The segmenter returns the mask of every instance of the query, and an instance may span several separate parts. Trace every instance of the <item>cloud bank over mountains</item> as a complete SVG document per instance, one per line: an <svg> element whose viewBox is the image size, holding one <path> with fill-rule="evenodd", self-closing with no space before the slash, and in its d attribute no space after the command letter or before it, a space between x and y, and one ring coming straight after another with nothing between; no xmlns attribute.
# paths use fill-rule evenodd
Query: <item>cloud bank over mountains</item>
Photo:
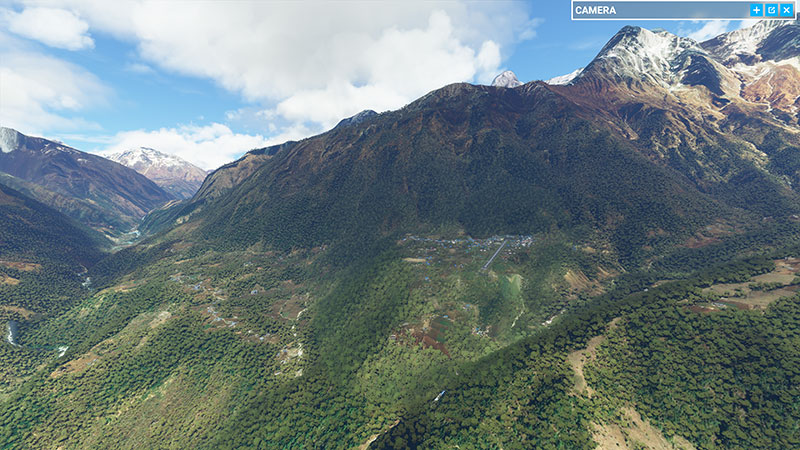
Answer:
<svg viewBox="0 0 800 450"><path fill-rule="evenodd" d="M240 95L245 107L228 115L250 123L267 120L261 128L279 138L297 138L332 127L341 119L364 109L385 110L398 108L441 85L462 81L488 83L501 67L506 46L535 37L538 20L530 17L526 5L519 3L426 2L410 4L406 2L321 2L311 5L298 2L179 2L63 0L59 1L13 2L0 10L0 50L4 100L0 114L0 123L34 133L77 132L101 128L99 124L81 119L81 112L106 102L114 88L79 66L52 54L53 49L81 52L91 51L100 37L121 41L136 49L120 67L143 74L153 71L210 80L228 91ZM158 149L183 155L186 149L169 147L196 134L180 132L195 125L177 125L158 130L118 134L129 137L138 133L165 139ZM212 164L218 159L199 146L192 162ZM244 141L261 144L274 141L257 135L248 140L237 136L229 145L236 145ZM222 124L205 125L209 132L217 132Z"/></svg>

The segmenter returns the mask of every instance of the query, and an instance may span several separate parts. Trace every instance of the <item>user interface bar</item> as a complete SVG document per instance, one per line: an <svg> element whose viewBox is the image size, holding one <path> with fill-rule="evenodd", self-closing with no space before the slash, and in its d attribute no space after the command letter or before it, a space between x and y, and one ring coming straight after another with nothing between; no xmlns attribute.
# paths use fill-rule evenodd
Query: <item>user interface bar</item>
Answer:
<svg viewBox="0 0 800 450"><path fill-rule="evenodd" d="M763 3L747 1L668 1L650 0L632 1L622 0L612 1L590 0L572 0L572 20L702 20L725 19L730 20L755 18L793 20L796 14L794 1L775 3Z"/></svg>

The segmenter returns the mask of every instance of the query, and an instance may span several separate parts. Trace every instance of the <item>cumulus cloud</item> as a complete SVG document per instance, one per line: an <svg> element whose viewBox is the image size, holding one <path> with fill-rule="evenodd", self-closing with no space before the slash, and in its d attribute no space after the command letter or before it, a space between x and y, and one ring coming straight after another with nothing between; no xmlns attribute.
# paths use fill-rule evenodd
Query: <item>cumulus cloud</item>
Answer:
<svg viewBox="0 0 800 450"><path fill-rule="evenodd" d="M364 78L360 84L355 80L340 76L317 84L318 88L297 88L286 99L279 102L273 111L283 118L293 122L313 122L327 129L342 119L365 109L381 111L398 108L431 90L454 82L477 79L482 82L489 82L497 74L501 60L499 45L490 40L484 41L478 51L463 45L453 36L453 29L450 18L442 12L433 12L427 28L406 32L390 28L377 40L370 43L361 50ZM425 52L416 50L427 45L431 46Z"/></svg>
<svg viewBox="0 0 800 450"><path fill-rule="evenodd" d="M0 124L29 133L41 133L48 130L95 129L100 126L75 116L82 110L88 107L102 106L111 94L111 90L95 76L76 65L20 47L13 39L0 33L0 105Z"/></svg>
<svg viewBox="0 0 800 450"><path fill-rule="evenodd" d="M323 130L364 109L385 110L399 108L430 91L454 82L489 83L500 70L511 45L534 37L541 20L530 17L527 3L513 2L430 1L410 4L406 1L314 3L311 14L309 3L249 1L225 2L156 2L137 0L118 2L92 0L40 0L16 2L16 11L2 9L7 24L14 24L13 32L51 46L70 49L90 48L94 43L88 32L133 43L137 57L122 68L141 75L174 74L208 79L245 100L242 109L228 113L228 125L216 123L207 126L191 125L122 132L105 140L112 151L144 145L175 154L206 168L213 168L252 148L300 138ZM38 129L67 128L80 123L61 114L66 111L78 112L90 105L103 86L95 77L68 63L38 54L50 64L50 79L27 64L23 70L8 60L2 61L4 94L15 91L14 108L3 106L2 120L18 115L28 123L39 123ZM268 134L237 134L228 127L235 124L248 124L247 128ZM64 70L55 70L57 65L66 70L66 80L57 79Z"/></svg>
<svg viewBox="0 0 800 450"><path fill-rule="evenodd" d="M314 2L312 15L308 3L248 1L226 2L94 2L87 0L53 0L46 4L76 11L95 29L135 43L142 61L168 72L211 79L227 90L238 93L248 102L261 105L291 121L293 127L302 124L312 129L329 127L340 119L367 108L378 110L398 108L429 91L449 83L463 81L488 83L500 69L505 46L534 37L540 20L529 17L528 6L519 2L374 2Z"/></svg>
<svg viewBox="0 0 800 450"><path fill-rule="evenodd" d="M97 153L112 153L142 146L153 148L159 151L178 156L204 169L214 169L237 158L247 150L264 147L273 142L260 135L236 134L227 126L216 122L206 126L190 125L184 125L172 128L163 128L156 130L139 130L125 131L104 139L106 144L105 148Z"/></svg>
<svg viewBox="0 0 800 450"><path fill-rule="evenodd" d="M88 34L89 24L71 11L63 9L43 7L30 7L18 12L7 9L0 9L0 20L7 28L11 32L23 37L38 41L52 47L70 50L80 50L94 47L94 41Z"/></svg>

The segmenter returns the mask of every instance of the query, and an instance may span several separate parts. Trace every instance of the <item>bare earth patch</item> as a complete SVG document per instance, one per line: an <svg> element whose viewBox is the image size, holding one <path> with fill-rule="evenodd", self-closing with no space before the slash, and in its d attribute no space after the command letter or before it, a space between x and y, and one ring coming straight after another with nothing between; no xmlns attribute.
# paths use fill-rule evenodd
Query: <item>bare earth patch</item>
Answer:
<svg viewBox="0 0 800 450"><path fill-rule="evenodd" d="M427 261L423 258L412 258L408 257L410 258L403 258L403 261L415 263L424 263Z"/></svg>
<svg viewBox="0 0 800 450"><path fill-rule="evenodd" d="M36 271L42 268L40 264L24 262L0 260L0 266L2 266L18 270L27 272Z"/></svg>
<svg viewBox="0 0 800 450"><path fill-rule="evenodd" d="M371 436L368 440L358 447L358 450L367 450L372 443L379 437L383 434L389 431L393 428L398 424L400 420L398 418L389 428L379 433L377 433Z"/></svg>
<svg viewBox="0 0 800 450"><path fill-rule="evenodd" d="M623 425L612 423L593 423L592 437L597 444L596 449L601 450L615 449L632 450L643 448L657 450L695 450L694 446L682 437L676 436L669 441L659 429L653 426L648 420L644 420L634 407L627 407L622 410L622 419ZM585 380L584 369L586 364L595 360L597 356L597 349L606 339L605 335L599 335L589 341L586 348L571 353L567 356L567 360L575 374L574 395L585 395L590 398L596 393ZM607 331L615 328L621 319L617 317L607 325Z"/></svg>
<svg viewBox="0 0 800 450"><path fill-rule="evenodd" d="M695 446L685 439L679 436L674 436L671 441L666 438L660 430L655 427L647 420L643 419L639 413L632 406L623 410L626 426L622 427L615 424L594 425L593 438L598 445L597 450L618 449L632 450L643 447L654 450L696 450Z"/></svg>
<svg viewBox="0 0 800 450"><path fill-rule="evenodd" d="M700 248L719 242L720 238L741 232L733 227L723 223L719 222L714 224L706 226L698 233L687 240L682 246L695 249Z"/></svg>
<svg viewBox="0 0 800 450"><path fill-rule="evenodd" d="M27 320L38 314L34 312L18 306L4 305L0 305L0 309L4 310L9 312L16 313L23 317L23 319Z"/></svg>
<svg viewBox="0 0 800 450"><path fill-rule="evenodd" d="M97 344L84 354L63 364L50 374L53 379L66 374L78 374L85 371L95 364L113 356L118 355L121 349L132 342L137 342L138 345L134 346L134 351L144 346L149 339L149 335L140 336L139 332L146 329L155 322L162 320L166 321L167 313L171 318L172 314L166 311L158 313L152 312L143 313L135 317L121 330L114 336L106 339Z"/></svg>
<svg viewBox="0 0 800 450"><path fill-rule="evenodd" d="M0 285L4 284L7 285L15 286L19 284L20 280L17 279L3 274L0 274Z"/></svg>
<svg viewBox="0 0 800 450"><path fill-rule="evenodd" d="M149 324L150 328L155 328L165 323L172 318L172 314L168 311L161 311L156 318L152 320Z"/></svg>
<svg viewBox="0 0 800 450"><path fill-rule="evenodd" d="M100 356L94 353L90 352L81 357L71 361L58 368L49 375L52 379L68 373L81 373L100 359Z"/></svg>
<svg viewBox="0 0 800 450"><path fill-rule="evenodd" d="M760 283L770 283L777 282L786 285L790 284L794 278L795 274L793 273L780 273L776 270L775 272L759 275L752 278L753 282Z"/></svg>
<svg viewBox="0 0 800 450"><path fill-rule="evenodd" d="M593 389L587 384L584 374L584 368L587 362L593 361L597 355L597 347L605 340L605 336L601 335L593 338L588 342L586 349L576 351L569 354L567 360L575 374L575 384L573 388L575 393L582 396L585 390L589 398L594 394Z"/></svg>
<svg viewBox="0 0 800 450"><path fill-rule="evenodd" d="M798 286L792 284L797 274L800 270L800 258L787 258L775 261L775 268L772 272L752 277L748 282L738 283L716 284L704 289L705 292L713 292L721 296L721 302L743 309L750 308L764 309L771 303L783 297L791 297L797 294ZM750 283L781 283L782 287L770 290L755 290L750 288Z"/></svg>
<svg viewBox="0 0 800 450"><path fill-rule="evenodd" d="M574 372L576 377L575 381L574 392L578 395L583 395L585 389L590 399L594 392L586 382L584 374L584 368L587 363L595 360L597 355L597 349L605 340L605 335L598 335L589 340L585 349L574 351L567 356L567 360ZM617 327L621 318L617 316L607 325L606 329L610 330Z"/></svg>
<svg viewBox="0 0 800 450"><path fill-rule="evenodd" d="M603 286L595 280L590 280L582 271L569 269L564 276L564 280L568 283L572 295L583 292L588 293L591 295L598 295L604 292ZM604 272L604 274L609 274L609 272Z"/></svg>

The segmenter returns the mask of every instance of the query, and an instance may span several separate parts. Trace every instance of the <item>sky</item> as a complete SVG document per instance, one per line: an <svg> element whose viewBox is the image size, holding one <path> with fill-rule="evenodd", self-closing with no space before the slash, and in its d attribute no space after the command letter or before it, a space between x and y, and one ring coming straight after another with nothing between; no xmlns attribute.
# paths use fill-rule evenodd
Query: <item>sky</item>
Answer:
<svg viewBox="0 0 800 450"><path fill-rule="evenodd" d="M143 146L181 157L205 169L214 169L249 150L311 136L332 128L338 121L366 109L384 111L398 109L430 91L454 82L488 84L501 70L513 70L522 82L552 78L585 66L621 27L628 24L662 29L700 41L746 25L741 21L667 22L570 21L570 0L498 1L399 1L222 1L58 0L20 1L0 0L0 125L28 134L61 141L78 149L101 154Z"/></svg>

